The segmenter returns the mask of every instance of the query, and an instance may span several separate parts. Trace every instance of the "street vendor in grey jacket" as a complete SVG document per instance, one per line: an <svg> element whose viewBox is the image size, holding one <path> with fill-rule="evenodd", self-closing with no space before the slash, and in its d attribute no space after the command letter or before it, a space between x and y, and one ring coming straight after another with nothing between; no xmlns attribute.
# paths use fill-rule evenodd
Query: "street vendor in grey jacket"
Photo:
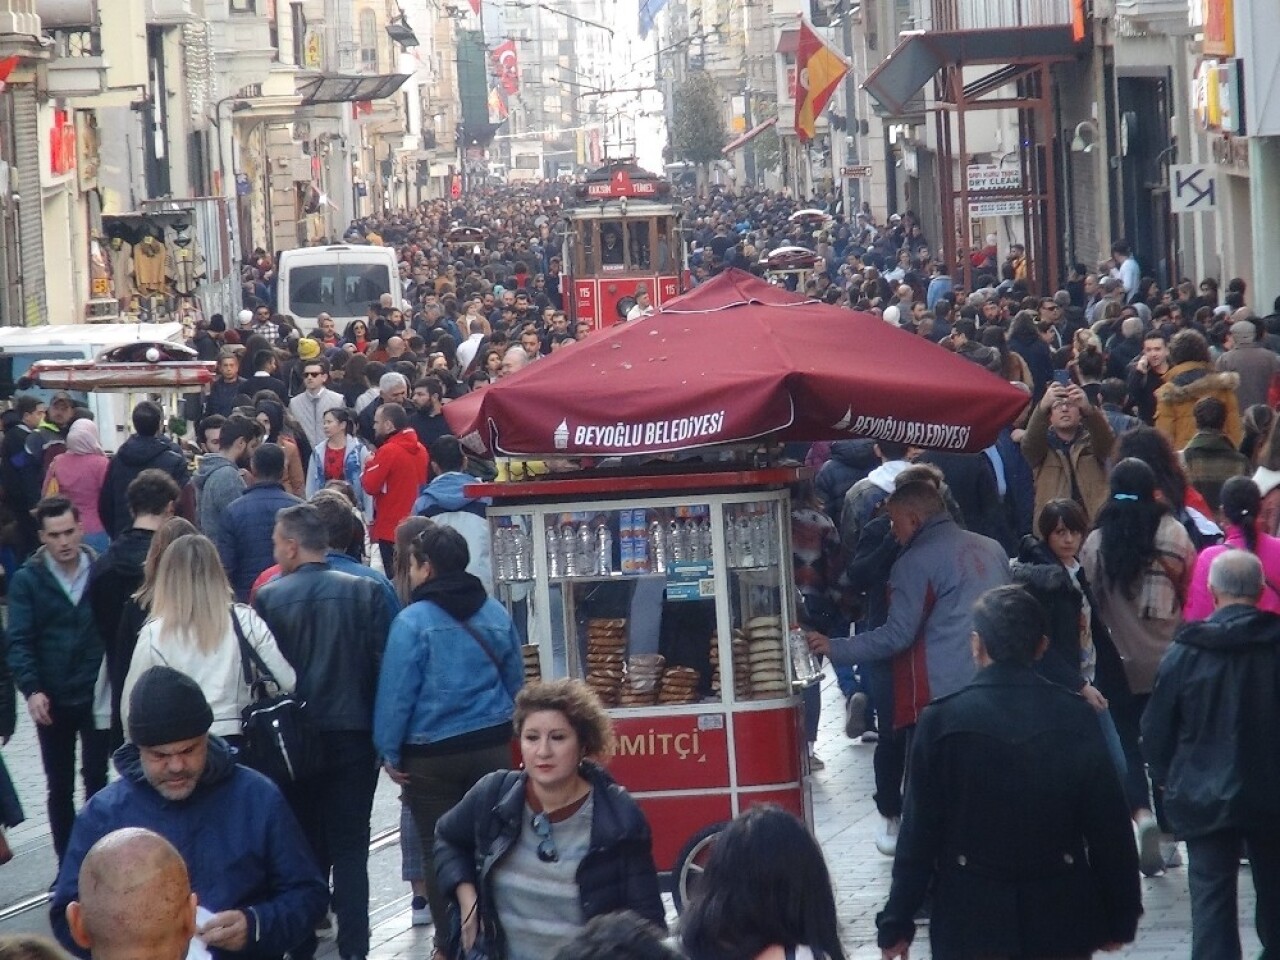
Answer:
<svg viewBox="0 0 1280 960"><path fill-rule="evenodd" d="M839 665L892 659L895 696L893 726L896 730L915 725L921 710L933 699L956 692L972 680L976 670L971 656L972 609L978 598L989 589L1010 582L1008 561L1002 546L994 540L962 529L951 517L936 486L921 480L900 486L885 500L894 538L905 548L890 572L888 618L883 626L855 636L834 639L810 632L809 647Z"/></svg>

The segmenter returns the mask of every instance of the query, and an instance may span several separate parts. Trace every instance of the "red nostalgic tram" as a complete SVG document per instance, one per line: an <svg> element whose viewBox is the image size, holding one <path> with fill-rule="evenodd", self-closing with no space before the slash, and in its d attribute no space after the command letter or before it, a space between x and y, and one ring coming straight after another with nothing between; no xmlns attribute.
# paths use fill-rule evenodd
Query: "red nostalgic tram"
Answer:
<svg viewBox="0 0 1280 960"><path fill-rule="evenodd" d="M597 330L625 320L641 287L647 290L654 310L685 290L685 248L679 229L682 207L671 199L671 183L628 160L612 161L590 173L576 189L577 203L565 212L563 259L565 278L566 303L574 321L588 317Z"/></svg>

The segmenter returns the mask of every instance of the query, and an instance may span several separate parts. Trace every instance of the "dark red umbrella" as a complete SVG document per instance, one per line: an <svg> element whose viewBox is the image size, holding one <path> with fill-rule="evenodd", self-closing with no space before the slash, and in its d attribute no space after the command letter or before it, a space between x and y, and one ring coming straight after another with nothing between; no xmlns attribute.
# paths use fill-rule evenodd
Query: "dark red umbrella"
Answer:
<svg viewBox="0 0 1280 960"><path fill-rule="evenodd" d="M594 334L443 408L450 426L468 445L511 456L603 456L665 453L763 438L810 441L868 437L945 450L979 451L1027 404L1027 395L979 366L872 316L810 301L738 270L728 270L671 302L659 313Z"/></svg>

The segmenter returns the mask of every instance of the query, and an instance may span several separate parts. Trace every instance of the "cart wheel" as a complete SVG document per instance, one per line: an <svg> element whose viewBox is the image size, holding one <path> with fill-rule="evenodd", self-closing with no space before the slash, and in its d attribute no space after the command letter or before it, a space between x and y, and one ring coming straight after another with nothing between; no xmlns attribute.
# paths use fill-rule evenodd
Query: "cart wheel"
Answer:
<svg viewBox="0 0 1280 960"><path fill-rule="evenodd" d="M697 894L704 870L716 837L729 825L725 821L702 828L689 839L677 857L673 873L672 894L676 912L682 912L684 907Z"/></svg>

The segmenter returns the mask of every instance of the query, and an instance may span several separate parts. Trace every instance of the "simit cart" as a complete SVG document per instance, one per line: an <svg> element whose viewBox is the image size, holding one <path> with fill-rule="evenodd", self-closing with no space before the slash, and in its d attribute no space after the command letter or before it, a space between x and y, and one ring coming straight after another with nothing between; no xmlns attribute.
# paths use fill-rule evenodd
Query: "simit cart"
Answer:
<svg viewBox="0 0 1280 960"><path fill-rule="evenodd" d="M467 493L494 499L489 514L495 589L527 641L524 651L527 679L581 677L601 696L615 721L619 746L609 770L636 798L653 828L655 860L679 908L688 901L716 835L734 817L753 804L776 803L813 825L799 687L817 677L802 641L792 654L788 627L796 621L789 527L789 487L807 472L776 468L750 471L608 476L472 485Z"/></svg>

